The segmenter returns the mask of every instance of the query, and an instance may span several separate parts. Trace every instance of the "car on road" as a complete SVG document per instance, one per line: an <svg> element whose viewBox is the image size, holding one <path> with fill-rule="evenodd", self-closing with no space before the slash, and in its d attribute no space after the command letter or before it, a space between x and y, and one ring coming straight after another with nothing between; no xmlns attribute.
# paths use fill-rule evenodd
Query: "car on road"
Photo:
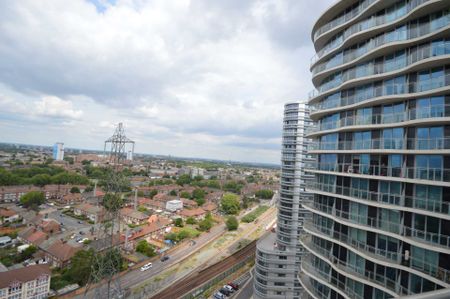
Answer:
<svg viewBox="0 0 450 299"><path fill-rule="evenodd" d="M82 235L86 234L82 231L79 231L80 236L81 235Z"/></svg>
<svg viewBox="0 0 450 299"><path fill-rule="evenodd" d="M87 238L83 238L79 240L78 243L83 243L88 240L90 239Z"/></svg>
<svg viewBox="0 0 450 299"><path fill-rule="evenodd" d="M161 262L165 262L165 261L169 260L170 257L168 256L164 256L161 258Z"/></svg>
<svg viewBox="0 0 450 299"><path fill-rule="evenodd" d="M144 265L139 269L142 271L142 272L147 270L151 268L152 268L152 263L148 263Z"/></svg>
<svg viewBox="0 0 450 299"><path fill-rule="evenodd" d="M83 239L80 237L76 237L75 240L77 242L79 242Z"/></svg>

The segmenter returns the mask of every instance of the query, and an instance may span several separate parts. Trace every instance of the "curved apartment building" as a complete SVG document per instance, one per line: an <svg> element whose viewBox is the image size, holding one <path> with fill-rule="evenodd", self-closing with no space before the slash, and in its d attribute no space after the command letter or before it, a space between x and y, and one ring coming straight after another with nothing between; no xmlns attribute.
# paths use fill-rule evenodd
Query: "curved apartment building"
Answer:
<svg viewBox="0 0 450 299"><path fill-rule="evenodd" d="M282 149L282 165L279 197L276 234L270 232L257 242L254 285L254 293L253 298L269 298L274 299L301 298L301 286L297 278L301 260L304 249L299 243L299 237L303 232L303 223L310 213L302 207L302 201L312 201L312 194L305 192L305 185L308 180L313 180L315 175L305 173L304 163L314 161L307 153L308 140L304 138L306 128L311 125L308 107L303 103L290 103L285 105L283 124Z"/></svg>
<svg viewBox="0 0 450 299"><path fill-rule="evenodd" d="M344 0L336 3L321 15L313 28L312 37L316 51L311 67L312 79L315 89L309 96L310 116L315 123L306 136L315 140L308 152L317 156L317 162L306 165L315 175L315 182L306 186L307 191L314 193L313 199L303 204L312 214L312 219L304 224L305 235L300 236L300 244L308 251L302 260L298 280L311 298L390 298L421 293L450 287L450 0L411 0L393 1L371 0Z"/></svg>

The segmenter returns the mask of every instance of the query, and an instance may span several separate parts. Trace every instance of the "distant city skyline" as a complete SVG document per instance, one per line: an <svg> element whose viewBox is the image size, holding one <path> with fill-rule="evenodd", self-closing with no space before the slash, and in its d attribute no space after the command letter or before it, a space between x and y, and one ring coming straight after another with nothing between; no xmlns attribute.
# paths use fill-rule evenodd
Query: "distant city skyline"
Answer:
<svg viewBox="0 0 450 299"><path fill-rule="evenodd" d="M313 10L308 2L290 0L280 1L157 1L143 2L121 1L91 1L75 0L70 2L50 1L27 1L0 3L0 39L5 41L0 49L0 114L0 142L51 145L58 141L64 142L67 147L99 149L116 124L123 121L127 134L136 141L136 152L234 161L280 163L281 130L283 102L306 100L308 91L312 89L309 70L310 58L314 53L310 34L314 20L333 1L329 0L315 1Z"/></svg>

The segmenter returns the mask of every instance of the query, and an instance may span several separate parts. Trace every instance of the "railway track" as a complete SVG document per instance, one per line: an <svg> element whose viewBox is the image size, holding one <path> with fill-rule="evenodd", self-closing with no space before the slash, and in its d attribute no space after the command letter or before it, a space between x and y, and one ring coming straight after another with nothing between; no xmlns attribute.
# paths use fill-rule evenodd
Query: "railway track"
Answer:
<svg viewBox="0 0 450 299"><path fill-rule="evenodd" d="M250 243L245 247L219 262L209 267L196 272L190 275L186 278L180 280L171 285L167 288L163 290L159 293L151 297L153 299L170 299L179 298L193 289L198 287L212 278L224 271L230 268L234 265L246 259L249 255L255 254L256 246L256 240Z"/></svg>

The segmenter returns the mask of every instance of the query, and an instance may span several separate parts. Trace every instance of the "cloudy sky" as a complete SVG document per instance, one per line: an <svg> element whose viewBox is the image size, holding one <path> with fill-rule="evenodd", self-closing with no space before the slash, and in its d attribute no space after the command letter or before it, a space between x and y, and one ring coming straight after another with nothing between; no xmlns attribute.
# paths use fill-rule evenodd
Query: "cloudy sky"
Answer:
<svg viewBox="0 0 450 299"><path fill-rule="evenodd" d="M309 70L310 58L314 53L309 33L316 18L333 1L329 0L170 0L119 0L115 1L97 0L22 0L18 1L0 1L0 141L46 145L61 141L68 147L95 149L102 149L104 140L112 134L116 123L123 121L127 136L136 141L136 152L243 161L279 163L283 103L305 99L312 87Z"/></svg>

